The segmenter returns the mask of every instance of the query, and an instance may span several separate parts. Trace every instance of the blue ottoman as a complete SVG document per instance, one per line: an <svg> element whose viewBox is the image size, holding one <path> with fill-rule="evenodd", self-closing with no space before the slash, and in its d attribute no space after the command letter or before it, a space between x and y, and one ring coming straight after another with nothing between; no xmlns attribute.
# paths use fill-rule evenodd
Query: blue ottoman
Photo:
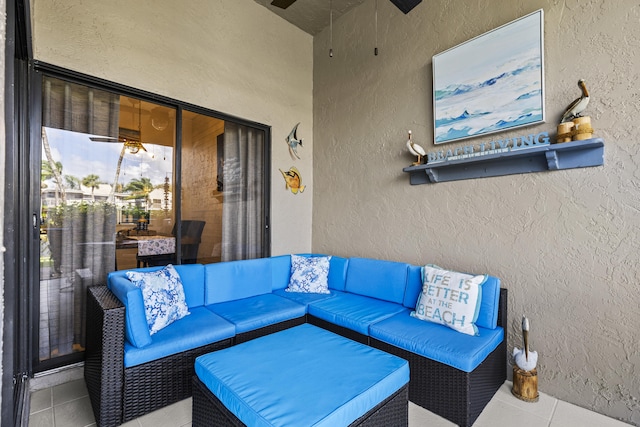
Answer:
<svg viewBox="0 0 640 427"><path fill-rule="evenodd" d="M263 426L343 426L352 425L373 426L408 425L407 385L409 381L409 367L405 360L308 324L298 326L196 358L193 397L193 426L232 425Z"/></svg>

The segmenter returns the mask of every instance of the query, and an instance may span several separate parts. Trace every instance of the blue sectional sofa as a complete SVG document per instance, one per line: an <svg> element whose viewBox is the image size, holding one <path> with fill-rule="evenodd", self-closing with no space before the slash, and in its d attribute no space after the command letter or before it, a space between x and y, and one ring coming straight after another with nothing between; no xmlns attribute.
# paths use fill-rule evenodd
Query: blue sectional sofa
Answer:
<svg viewBox="0 0 640 427"><path fill-rule="evenodd" d="M182 282L189 314L153 335L149 334L141 290L127 278L125 270L109 273L106 286L93 287L88 290L85 377L97 423L101 426L118 425L149 412L190 396L195 357L303 323L309 323L407 359L410 367L409 400L462 426L471 425L506 378L507 366L506 353L506 289L501 289L498 278L489 276L483 284L477 322L478 336L466 335L442 325L421 320L410 315L422 290L421 267L399 262L361 258L331 257L328 278L329 294L287 292L291 271L291 255L202 265L196 264L174 266ZM163 267L151 267L135 271L151 272Z"/></svg>

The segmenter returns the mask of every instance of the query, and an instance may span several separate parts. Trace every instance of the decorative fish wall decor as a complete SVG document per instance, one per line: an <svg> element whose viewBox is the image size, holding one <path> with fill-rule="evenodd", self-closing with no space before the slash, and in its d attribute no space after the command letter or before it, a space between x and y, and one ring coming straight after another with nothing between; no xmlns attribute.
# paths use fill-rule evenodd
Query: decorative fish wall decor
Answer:
<svg viewBox="0 0 640 427"><path fill-rule="evenodd" d="M293 194L301 193L304 192L305 187L302 183L302 179L300 173L297 168L292 166L289 170L285 172L279 169L285 181L285 189L289 190L290 189Z"/></svg>

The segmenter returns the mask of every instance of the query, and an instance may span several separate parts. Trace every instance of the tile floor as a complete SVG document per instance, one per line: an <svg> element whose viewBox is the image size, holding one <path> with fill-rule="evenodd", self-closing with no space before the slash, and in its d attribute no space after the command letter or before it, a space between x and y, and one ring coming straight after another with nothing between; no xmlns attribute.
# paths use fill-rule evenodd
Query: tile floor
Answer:
<svg viewBox="0 0 640 427"><path fill-rule="evenodd" d="M512 426L523 427L574 427L578 426L611 427L628 425L621 422L556 399L542 393L537 403L527 403L517 399L511 393L511 382L506 382L499 390L473 426L478 427ZM65 383L40 389L31 393L29 427L74 427L95 426L95 420L92 412L86 387L83 379L76 379ZM191 399L187 399L126 423L124 427L182 427L191 425ZM409 407L409 427L437 427L454 426L450 422L410 402Z"/></svg>

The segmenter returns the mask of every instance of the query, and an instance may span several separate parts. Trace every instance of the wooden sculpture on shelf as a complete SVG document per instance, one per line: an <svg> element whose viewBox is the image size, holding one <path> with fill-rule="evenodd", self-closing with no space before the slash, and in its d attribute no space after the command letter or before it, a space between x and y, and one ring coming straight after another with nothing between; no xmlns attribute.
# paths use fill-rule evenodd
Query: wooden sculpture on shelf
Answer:
<svg viewBox="0 0 640 427"><path fill-rule="evenodd" d="M561 118L560 123L566 122L571 120L577 117L580 117L581 113L585 110L589 102L589 93L586 87L585 82L582 78L578 81L578 85L582 92L581 96L573 101L566 109Z"/></svg>
<svg viewBox="0 0 640 427"><path fill-rule="evenodd" d="M417 156L417 161L412 163L414 166L419 165L423 163L423 158L426 154L425 150L419 145L414 143L412 139L412 132L410 129L408 132L409 138L406 144L407 148L412 155Z"/></svg>

